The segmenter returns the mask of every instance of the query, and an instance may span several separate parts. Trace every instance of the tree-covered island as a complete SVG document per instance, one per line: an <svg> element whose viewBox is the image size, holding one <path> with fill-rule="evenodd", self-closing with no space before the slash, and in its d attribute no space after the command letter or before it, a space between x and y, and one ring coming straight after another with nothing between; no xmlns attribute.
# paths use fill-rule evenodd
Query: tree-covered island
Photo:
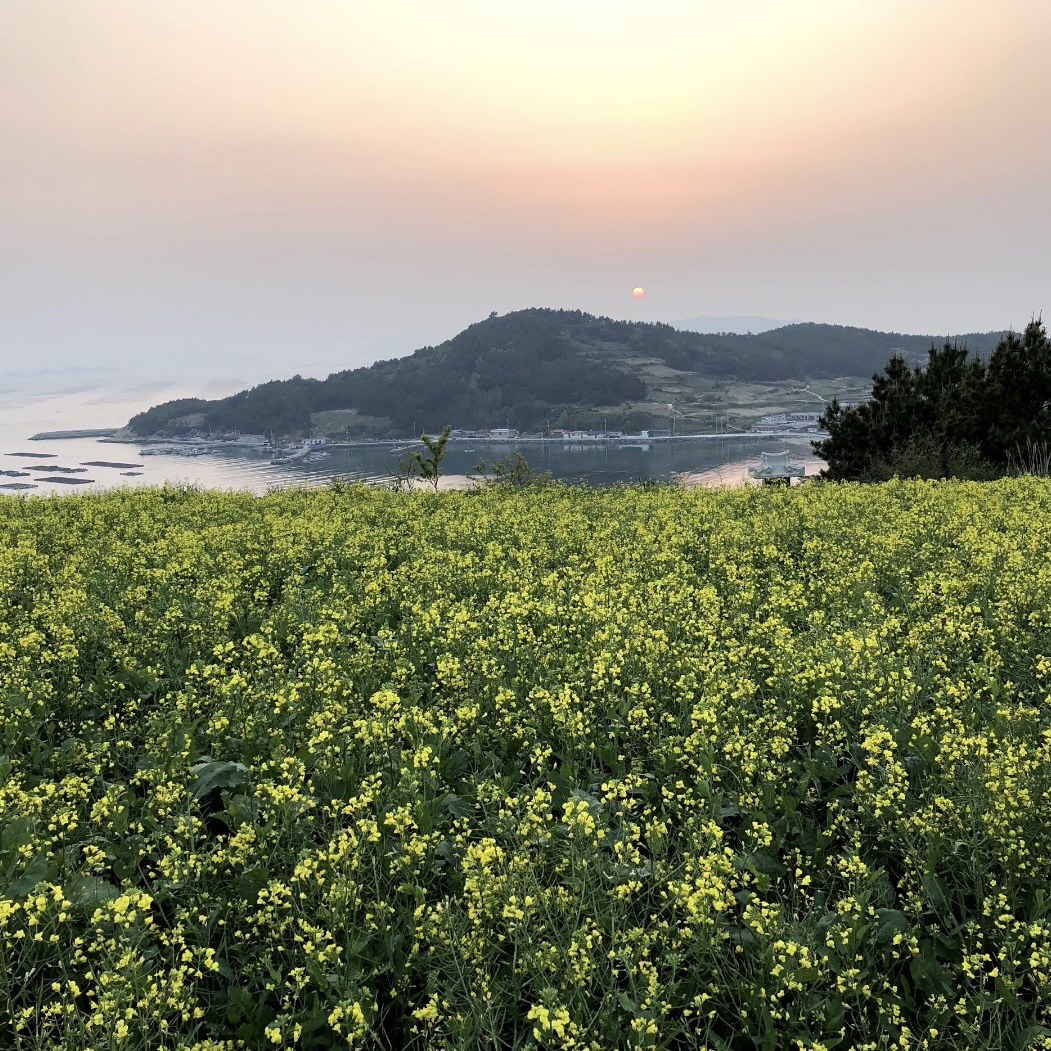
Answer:
<svg viewBox="0 0 1051 1051"><path fill-rule="evenodd" d="M683 425L700 427L719 410L711 385L869 375L896 353L909 362L920 361L931 345L931 338L831 325L797 324L756 335L706 334L677 330L668 325L610 320L578 311L529 309L481 320L442 344L369 366L334 373L323 380L300 377L271 381L219 400L185 399L157 405L131 419L128 429L138 437L168 437L194 430L216 433L240 431L295 438L317 433L356 439L403 437L426 429L436 433L447 421L463 427L513 426L525 432L564 427L634 430L669 424L669 403ZM972 350L987 354L1003 333L961 336Z"/></svg>

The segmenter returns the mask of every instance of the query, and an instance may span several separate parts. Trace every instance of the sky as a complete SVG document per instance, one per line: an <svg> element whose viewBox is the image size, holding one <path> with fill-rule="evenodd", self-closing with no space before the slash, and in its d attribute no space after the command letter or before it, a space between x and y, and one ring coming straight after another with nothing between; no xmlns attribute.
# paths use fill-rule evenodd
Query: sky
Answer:
<svg viewBox="0 0 1051 1051"><path fill-rule="evenodd" d="M4 0L0 5L0 369L113 366L198 374L320 375L440 342L490 313L543 305L657 322L707 315L763 315L934 334L1021 327L1035 314L1051 315L1051 4L1046 0L607 0L309 0Z"/></svg>

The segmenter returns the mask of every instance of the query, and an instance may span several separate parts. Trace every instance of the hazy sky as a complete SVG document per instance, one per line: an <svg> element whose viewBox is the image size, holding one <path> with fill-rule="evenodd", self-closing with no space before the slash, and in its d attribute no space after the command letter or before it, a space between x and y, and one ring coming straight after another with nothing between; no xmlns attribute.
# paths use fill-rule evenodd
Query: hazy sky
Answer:
<svg viewBox="0 0 1051 1051"><path fill-rule="evenodd" d="M938 333L1024 325L1034 312L1051 312L1051 1L1022 0L440 0L0 0L0 366L134 363L181 369L285 374L358 364L440 341L492 311L556 305L649 320L749 313Z"/></svg>

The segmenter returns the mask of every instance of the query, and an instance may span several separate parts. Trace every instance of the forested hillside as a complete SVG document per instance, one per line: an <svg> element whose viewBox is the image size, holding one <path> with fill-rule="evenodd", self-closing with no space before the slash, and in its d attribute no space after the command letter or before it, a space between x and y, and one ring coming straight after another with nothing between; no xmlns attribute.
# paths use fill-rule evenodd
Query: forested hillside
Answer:
<svg viewBox="0 0 1051 1051"><path fill-rule="evenodd" d="M931 338L827 325L797 324L757 335L707 334L679 331L668 325L611 320L576 311L530 309L482 320L439 346L422 348L411 355L329 375L325 380L299 378L269 382L218 401L186 399L156 406L130 420L130 429L139 436L174 434L193 428L298 435L309 433L314 413L354 409L353 428L373 436L398 436L451 423L466 427L510 425L526 430L539 429L568 410L604 411L611 426L632 427L650 423L645 407L657 369L742 381L872 374L895 352L917 360L930 348ZM962 337L975 352L987 353L1000 333Z"/></svg>

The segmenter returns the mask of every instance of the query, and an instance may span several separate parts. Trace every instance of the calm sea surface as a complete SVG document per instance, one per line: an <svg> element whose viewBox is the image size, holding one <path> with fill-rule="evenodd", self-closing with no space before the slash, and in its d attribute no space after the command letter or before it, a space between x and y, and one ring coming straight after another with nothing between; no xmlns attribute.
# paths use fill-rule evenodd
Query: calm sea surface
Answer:
<svg viewBox="0 0 1051 1051"><path fill-rule="evenodd" d="M137 443L110 443L88 438L29 442L31 434L43 431L122 426L133 414L161 401L190 396L220 397L245 387L245 381L207 381L192 383L121 376L116 378L82 380L0 377L0 471L24 471L24 477L0 476L0 486L20 483L35 486L25 494L66 493L105 487L191 483L211 488L247 490L259 493L278 487L325 484L336 474L380 478L409 444L331 449L326 459L313 464L271 465L269 453L228 449L193 457L167 455L139 456L148 447ZM442 471L449 476L469 474L480 460L492 461L518 448L533 467L564 481L595 485L670 479L681 474L699 475L699 484L735 484L758 459L760 452L790 448L811 475L821 469L805 441L789 443L767 438L651 443L640 448L591 443L496 444L479 442L451 443ZM122 467L90 466L76 473L56 471L56 467L77 469L95 460L126 464ZM43 480L49 477L91 480L82 485ZM0 487L0 494L20 491ZM28 457L10 455L24 452L34 454Z"/></svg>

